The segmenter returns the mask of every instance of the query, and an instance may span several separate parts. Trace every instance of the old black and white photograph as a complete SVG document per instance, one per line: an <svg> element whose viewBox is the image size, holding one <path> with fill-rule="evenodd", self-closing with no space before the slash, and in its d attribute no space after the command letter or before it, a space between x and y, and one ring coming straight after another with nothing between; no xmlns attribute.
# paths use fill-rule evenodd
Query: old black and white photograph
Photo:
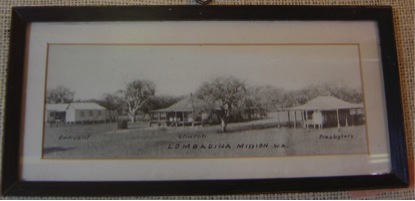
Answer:
<svg viewBox="0 0 415 201"><path fill-rule="evenodd" d="M360 154L368 153L366 120L359 44L55 44L48 45L44 114L44 118L43 159L145 159L275 157Z"/></svg>

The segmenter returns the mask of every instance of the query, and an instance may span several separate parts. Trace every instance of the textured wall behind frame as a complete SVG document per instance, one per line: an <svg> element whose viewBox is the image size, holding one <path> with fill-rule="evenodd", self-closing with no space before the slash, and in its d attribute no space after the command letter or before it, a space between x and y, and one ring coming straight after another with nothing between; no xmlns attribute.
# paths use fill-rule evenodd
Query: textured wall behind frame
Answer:
<svg viewBox="0 0 415 201"><path fill-rule="evenodd" d="M275 0L213 0L212 5L360 5L371 6L390 5L393 9L395 28L395 34L398 53L399 70L401 79L401 86L405 125L407 149L409 161L413 178L414 146L415 105L414 90L415 92L414 74L414 11L415 9L413 0L293 0L289 1ZM10 33L11 8L15 6L87 6L91 5L96 6L123 5L195 5L195 0L58 0L2 0L0 3L0 113L0 135L3 140L5 94L7 74L8 52ZM178 197L136 197L139 199L368 199L414 199L415 191L412 177L410 188L406 189L375 190L347 192L346 191L334 192L298 193L255 195L234 195Z"/></svg>

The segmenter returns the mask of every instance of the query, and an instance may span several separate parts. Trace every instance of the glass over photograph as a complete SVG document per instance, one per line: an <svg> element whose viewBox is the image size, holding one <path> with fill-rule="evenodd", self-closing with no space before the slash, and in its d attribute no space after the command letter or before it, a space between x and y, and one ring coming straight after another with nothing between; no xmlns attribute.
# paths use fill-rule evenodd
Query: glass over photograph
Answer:
<svg viewBox="0 0 415 201"><path fill-rule="evenodd" d="M321 155L368 154L366 120L359 44L127 44L52 44L48 46L45 92L43 147L42 159L143 159L273 157Z"/></svg>

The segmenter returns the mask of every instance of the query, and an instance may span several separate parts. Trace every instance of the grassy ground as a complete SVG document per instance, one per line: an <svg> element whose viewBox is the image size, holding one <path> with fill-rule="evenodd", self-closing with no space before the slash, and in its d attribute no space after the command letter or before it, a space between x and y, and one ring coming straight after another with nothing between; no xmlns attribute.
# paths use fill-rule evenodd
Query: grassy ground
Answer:
<svg viewBox="0 0 415 201"><path fill-rule="evenodd" d="M108 124L78 125L62 127L49 127L45 128L44 145L44 158L198 158L205 157L209 158L226 157L279 156L343 154L361 154L367 152L365 126L354 126L338 128L313 129L277 127L273 119L264 119L255 121L229 124L227 133L221 133L219 125L203 127L148 127L148 122L138 122L132 125L126 130L117 130L117 125L113 123Z"/></svg>

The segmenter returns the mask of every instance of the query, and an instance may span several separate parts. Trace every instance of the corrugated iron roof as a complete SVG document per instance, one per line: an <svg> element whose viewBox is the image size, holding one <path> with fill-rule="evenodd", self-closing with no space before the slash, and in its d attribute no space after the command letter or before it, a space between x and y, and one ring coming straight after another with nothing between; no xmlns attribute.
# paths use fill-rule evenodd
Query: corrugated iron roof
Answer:
<svg viewBox="0 0 415 201"><path fill-rule="evenodd" d="M290 108L288 109L291 110L317 110L324 111L331 110L344 109L363 108L363 104L356 104L347 102L332 96L320 96L307 102L306 104Z"/></svg>
<svg viewBox="0 0 415 201"><path fill-rule="evenodd" d="M63 112L66 111L69 105L70 104L46 104L46 110L49 111Z"/></svg>
<svg viewBox="0 0 415 201"><path fill-rule="evenodd" d="M74 109L75 110L105 110L107 109L95 103L87 102L80 102L78 103L60 104L46 104L46 110L49 111L57 111L61 112L65 111L70 108Z"/></svg>
<svg viewBox="0 0 415 201"><path fill-rule="evenodd" d="M87 102L80 102L78 103L70 103L69 107L67 108L72 108L76 110L103 110L107 109L95 103Z"/></svg>
<svg viewBox="0 0 415 201"><path fill-rule="evenodd" d="M174 104L169 107L157 110L155 111L158 112L192 112L194 108L195 110L202 109L203 101L193 96L188 96L186 97Z"/></svg>

